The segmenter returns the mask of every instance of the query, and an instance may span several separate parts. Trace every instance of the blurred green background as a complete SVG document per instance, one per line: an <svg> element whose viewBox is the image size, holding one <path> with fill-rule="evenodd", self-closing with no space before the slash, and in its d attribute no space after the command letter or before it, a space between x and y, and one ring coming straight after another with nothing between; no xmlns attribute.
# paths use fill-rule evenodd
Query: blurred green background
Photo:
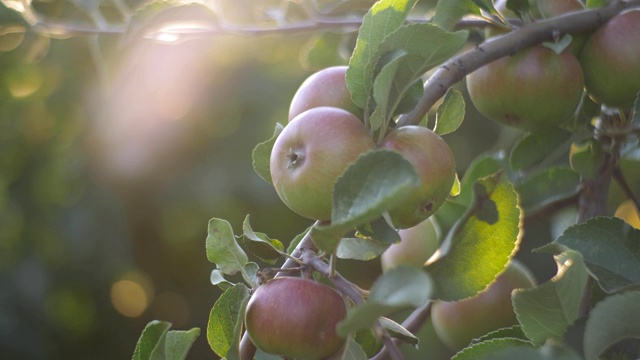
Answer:
<svg viewBox="0 0 640 360"><path fill-rule="evenodd" d="M208 280L214 265L206 260L204 243L209 218L226 218L239 233L243 218L250 213L253 228L287 242L311 223L288 210L279 200L274 190L253 171L251 164L252 147L270 137L277 122L286 122L289 102L300 83L316 69L347 62L354 33L301 33L249 37L224 35L169 44L141 38L124 40L118 35L45 36L35 31L0 35L0 355L4 359L129 359L143 327L152 319L171 321L175 330L200 327L203 331L188 357L195 359L214 358L204 335L210 310L220 293ZM480 116L468 105L466 121L458 132L445 137L457 157L459 175L477 154L510 145L519 133L502 129ZM378 263L347 262L342 266L346 276L366 285L379 270ZM526 235L523 252L549 241L548 226L543 222ZM555 270L549 257L530 255L524 259L542 280ZM68 4L62 1L43 2L38 11L50 14L67 14Z"/></svg>

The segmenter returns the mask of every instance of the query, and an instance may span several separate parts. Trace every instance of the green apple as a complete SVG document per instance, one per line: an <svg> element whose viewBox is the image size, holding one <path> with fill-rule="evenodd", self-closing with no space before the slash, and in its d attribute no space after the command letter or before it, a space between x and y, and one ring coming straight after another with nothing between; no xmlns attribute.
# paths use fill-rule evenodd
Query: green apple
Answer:
<svg viewBox="0 0 640 360"><path fill-rule="evenodd" d="M599 103L603 103L611 107L617 107L625 109L631 108L640 89L640 9L631 9L614 17L593 33L584 46L580 55L580 59L584 72L586 89L592 99Z"/></svg>
<svg viewBox="0 0 640 360"><path fill-rule="evenodd" d="M440 245L440 231L432 216L411 228L398 230L398 233L401 239L399 243L393 244L380 256L382 270L386 271L399 265L409 265L418 268L422 268L427 260L436 252Z"/></svg>
<svg viewBox="0 0 640 360"><path fill-rule="evenodd" d="M344 346L345 340L336 333L336 325L346 317L346 307L344 299L335 290L328 286L309 279L289 277L274 278L258 288L248 302L245 313L245 326L250 338L255 345L266 353L274 354L289 358L314 360L327 358L337 352Z"/></svg>
<svg viewBox="0 0 640 360"><path fill-rule="evenodd" d="M390 210L389 214L394 227L398 229L405 229L415 226L429 217L440 207L450 193L455 177L455 159L448 144L437 134L423 126L403 126L388 133L380 144L380 148L396 151L405 157L413 166L420 178L420 184L412 190L406 201Z"/></svg>
<svg viewBox="0 0 640 360"><path fill-rule="evenodd" d="M535 280L533 274L521 263L512 259L504 272L485 290L474 297L455 302L437 302L433 304L431 314L436 332L443 342L453 350L459 350L465 347L474 339L494 330L519 324L513 309L511 294L513 290L519 288L529 288L535 286Z"/></svg>
<svg viewBox="0 0 640 360"><path fill-rule="evenodd" d="M352 101L351 96L346 83L346 76L347 66L334 66L319 71L313 74L303 82L295 94L291 102L289 112L289 121L305 111L313 108L325 106L340 108L346 110L359 117L362 115L362 110Z"/></svg>
<svg viewBox="0 0 640 360"><path fill-rule="evenodd" d="M473 104L482 115L499 123L528 131L533 131L556 127L568 119L577 109L583 92L584 80L580 64L568 48L559 55L549 48L539 45L518 52L512 56L507 56L482 67L467 76L467 88Z"/></svg>
<svg viewBox="0 0 640 360"><path fill-rule="evenodd" d="M287 206L299 215L316 220L331 220L331 214L333 186L339 176L362 154L374 148L373 140L360 119L345 110L329 107L317 107L304 112L287 124L274 143L270 158L270 171L273 184L278 195Z"/></svg>

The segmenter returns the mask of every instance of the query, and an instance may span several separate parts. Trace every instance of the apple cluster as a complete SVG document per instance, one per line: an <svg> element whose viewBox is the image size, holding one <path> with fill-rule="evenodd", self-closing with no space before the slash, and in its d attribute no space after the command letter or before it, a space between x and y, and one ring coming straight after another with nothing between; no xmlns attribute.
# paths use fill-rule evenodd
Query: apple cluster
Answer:
<svg viewBox="0 0 640 360"><path fill-rule="evenodd" d="M304 81L292 99L289 114L289 121L274 143L270 159L270 170L273 184L278 195L289 208L301 216L316 220L331 221L333 187L340 175L364 153L376 149L388 149L400 153L413 165L421 181L403 203L388 211L394 228L408 228L416 225L434 213L448 196L455 177L455 160L447 143L437 134L425 127L419 126L406 126L391 130L380 143L376 144L361 118L362 110L352 102L346 80L346 66L336 66L319 71Z"/></svg>
<svg viewBox="0 0 640 360"><path fill-rule="evenodd" d="M472 102L482 115L501 124L527 131L537 131L560 126L574 114L580 103L584 90L597 103L626 110L632 107L640 86L640 9L631 9L616 16L591 34L574 34L572 43L559 53L543 44L526 49L488 64L467 76L467 88ZM534 3L541 17L553 17L566 13L585 9L580 0L538 0ZM513 13L506 9L506 1L496 2L496 9L506 17L515 17Z"/></svg>

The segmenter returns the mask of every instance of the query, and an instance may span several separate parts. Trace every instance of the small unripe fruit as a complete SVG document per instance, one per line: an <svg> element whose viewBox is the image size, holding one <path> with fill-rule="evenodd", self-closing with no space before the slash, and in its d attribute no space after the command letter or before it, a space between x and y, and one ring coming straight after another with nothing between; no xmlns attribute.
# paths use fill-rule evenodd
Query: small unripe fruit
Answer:
<svg viewBox="0 0 640 360"><path fill-rule="evenodd" d="M257 347L266 352L290 358L311 360L327 358L341 349L346 339L337 336L336 325L346 317L346 305L341 296L334 290L328 286L308 279L288 277L274 278L258 288L252 296L247 305L245 315L245 326L252 341Z"/></svg>
<svg viewBox="0 0 640 360"><path fill-rule="evenodd" d="M270 171L274 187L281 200L292 210L302 216L316 220L330 220L331 216L333 185L341 174L362 154L374 148L373 140L362 122L354 115L342 109L327 107L320 107L311 109L299 115L286 126L276 140L270 156Z"/></svg>
<svg viewBox="0 0 640 360"><path fill-rule="evenodd" d="M580 60L584 72L586 89L589 94L596 102L605 104L611 107L617 107L626 109L632 106L640 89L640 9L633 9L617 15L593 33L584 46L580 55Z"/></svg>
<svg viewBox="0 0 640 360"><path fill-rule="evenodd" d="M539 45L521 51L512 56L507 56L482 67L467 76L467 86L470 98L478 111L486 117L499 123L527 131L534 131L558 126L568 119L575 111L581 99L583 91L584 80L580 64L569 49L557 54L549 48Z"/></svg>
<svg viewBox="0 0 640 360"><path fill-rule="evenodd" d="M529 270L523 265L513 259L503 273L485 290L474 297L455 302L437 302L433 304L431 314L436 332L443 342L453 350L459 350L465 347L474 339L494 330L519 324L513 309L511 293L515 288L529 288L535 286L535 279Z"/></svg>
<svg viewBox="0 0 640 360"><path fill-rule="evenodd" d="M351 96L346 83L346 74L347 66L334 66L319 71L313 74L303 82L295 94L291 102L289 112L289 121L305 111L313 108L325 106L341 108L348 111L357 116L361 116L362 110L352 101Z"/></svg>
<svg viewBox="0 0 640 360"><path fill-rule="evenodd" d="M437 134L423 126L403 126L388 133L381 143L380 148L396 151L405 157L413 166L419 176L420 184L412 190L406 201L390 210L389 214L394 226L399 229L409 228L415 226L429 217L440 207L450 193L455 177L455 159L447 143Z"/></svg>

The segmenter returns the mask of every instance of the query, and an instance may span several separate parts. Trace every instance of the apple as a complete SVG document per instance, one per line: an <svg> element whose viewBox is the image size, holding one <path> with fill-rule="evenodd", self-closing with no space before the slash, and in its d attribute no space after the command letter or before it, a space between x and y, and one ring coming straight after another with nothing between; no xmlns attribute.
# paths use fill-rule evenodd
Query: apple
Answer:
<svg viewBox="0 0 640 360"><path fill-rule="evenodd" d="M486 289L474 297L455 302L435 302L432 307L431 314L436 332L443 342L453 350L459 350L465 347L474 339L494 330L519 324L513 309L511 293L515 288L530 288L536 285L534 277L528 268L516 260L511 260L504 272L498 276L494 282Z"/></svg>
<svg viewBox="0 0 640 360"><path fill-rule="evenodd" d="M399 243L393 244L382 254L380 258L382 270L386 271L399 265L409 265L418 268L422 268L427 260L436 252L440 245L440 231L432 216L411 228L398 230L398 233L401 239Z"/></svg>
<svg viewBox="0 0 640 360"><path fill-rule="evenodd" d="M413 166L420 178L420 184L412 190L406 201L390 210L389 214L394 227L398 229L405 229L415 226L429 217L440 207L450 193L455 177L455 169L456 165L454 157L447 143L437 134L423 126L404 126L395 129L388 133L380 144L380 148L396 151L405 157Z"/></svg>
<svg viewBox="0 0 640 360"><path fill-rule="evenodd" d="M362 110L351 100L351 96L346 83L346 76L347 66L334 66L319 71L313 74L303 82L295 94L291 102L289 112L289 121L305 111L313 108L325 106L340 108L346 110L359 117L362 115Z"/></svg>
<svg viewBox="0 0 640 360"><path fill-rule="evenodd" d="M540 13L543 18L550 18L559 16L567 13L584 10L585 8L584 4L579 0L537 0L537 6ZM571 50L575 56L579 56L580 52L584 46L588 38L586 33L579 33L577 34L572 34Z"/></svg>
<svg viewBox="0 0 640 360"><path fill-rule="evenodd" d="M287 124L274 143L270 158L270 171L274 187L281 200L292 210L302 216L316 220L330 220L331 214L333 186L339 176L362 154L374 148L373 140L362 122L354 115L345 110L329 107L319 107L305 111Z"/></svg>
<svg viewBox="0 0 640 360"><path fill-rule="evenodd" d="M632 107L640 88L640 9L631 9L616 16L610 20L593 33L584 46L580 55L580 60L584 73L586 89L592 99L597 102L606 104L607 106L627 109Z"/></svg>
<svg viewBox="0 0 640 360"><path fill-rule="evenodd" d="M259 287L251 297L247 305L245 313L245 326L250 338L255 345L266 353L274 354L289 358L314 360L326 358L337 352L343 347L345 340L336 333L336 325L346 317L346 305L340 294L330 287L312 280L292 277L279 277L271 280Z"/></svg>
<svg viewBox="0 0 640 360"><path fill-rule="evenodd" d="M512 56L506 56L480 68L467 76L467 88L473 104L482 115L499 123L527 131L534 131L559 126L574 113L579 104L583 91L584 80L580 64L569 48L559 54L544 46L539 45L518 52Z"/></svg>
<svg viewBox="0 0 640 360"><path fill-rule="evenodd" d="M614 216L619 218L623 220L636 229L640 229L640 213L631 199L627 199L618 206L615 212Z"/></svg>

